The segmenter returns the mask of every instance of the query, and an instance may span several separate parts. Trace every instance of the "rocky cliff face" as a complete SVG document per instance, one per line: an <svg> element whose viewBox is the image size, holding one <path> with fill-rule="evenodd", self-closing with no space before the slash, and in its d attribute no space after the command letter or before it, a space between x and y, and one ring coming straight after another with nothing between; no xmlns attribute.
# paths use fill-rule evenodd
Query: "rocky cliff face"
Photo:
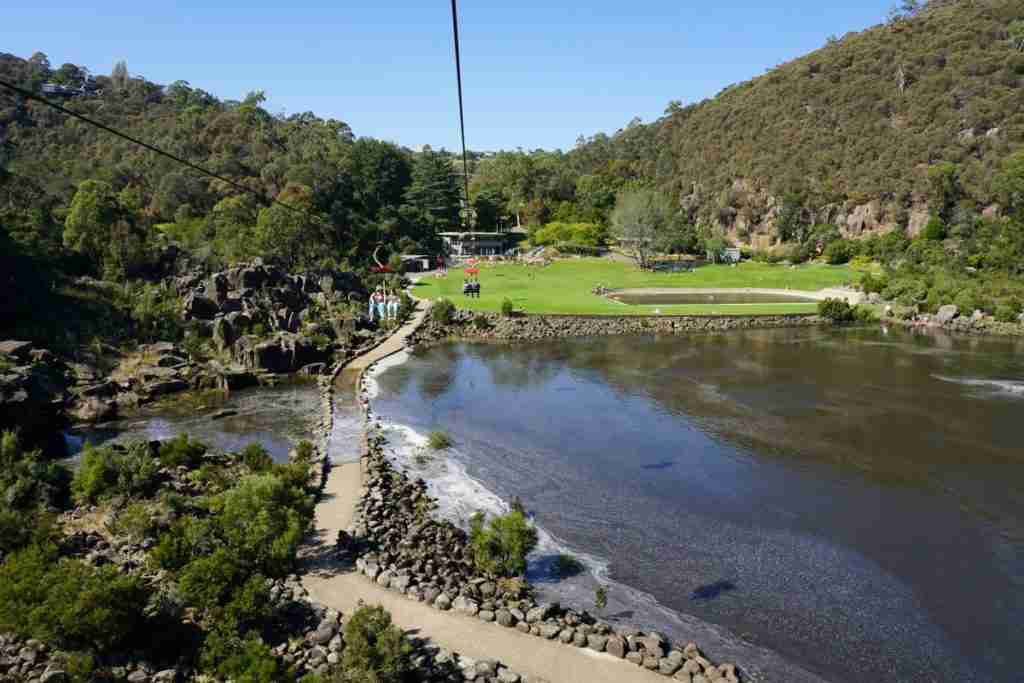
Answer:
<svg viewBox="0 0 1024 683"><path fill-rule="evenodd" d="M30 447L41 447L51 450L60 447L61 439L59 431L64 422L61 407L67 389L66 368L47 350L34 348L30 342L8 340L0 343L0 431L18 430L23 443Z"/></svg>

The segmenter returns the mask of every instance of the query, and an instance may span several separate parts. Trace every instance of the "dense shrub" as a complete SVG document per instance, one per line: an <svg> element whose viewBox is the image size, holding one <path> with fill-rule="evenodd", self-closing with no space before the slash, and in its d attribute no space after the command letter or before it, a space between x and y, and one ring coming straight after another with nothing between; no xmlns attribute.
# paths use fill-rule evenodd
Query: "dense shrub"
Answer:
<svg viewBox="0 0 1024 683"><path fill-rule="evenodd" d="M515 308L513 302L507 297L503 299L501 306L501 312L503 316L508 317L514 316Z"/></svg>
<svg viewBox="0 0 1024 683"><path fill-rule="evenodd" d="M252 472L261 472L269 470L273 465L273 459L261 444L255 442L247 445L240 454L240 458L243 464L247 466Z"/></svg>
<svg viewBox="0 0 1024 683"><path fill-rule="evenodd" d="M213 630L206 638L201 657L201 665L203 670L223 678L244 683L275 683L293 678L284 663L271 652L270 648L255 635L240 637L234 628L222 626Z"/></svg>
<svg viewBox="0 0 1024 683"><path fill-rule="evenodd" d="M470 519L470 543L473 553L474 562L478 569L503 576L515 576L523 573L526 568L526 557L536 546L538 538L537 532L522 512L514 510L504 515L493 517L488 521L483 513L477 513Z"/></svg>
<svg viewBox="0 0 1024 683"><path fill-rule="evenodd" d="M436 300L431 308L431 318L434 323L442 325L447 325L451 323L455 313L455 305L448 299L443 298Z"/></svg>
<svg viewBox="0 0 1024 683"><path fill-rule="evenodd" d="M27 510L38 505L54 508L63 507L67 502L71 477L69 471L58 463L45 460L39 451L27 451L22 448L18 435L14 432L7 431L0 434L0 503L12 510Z"/></svg>
<svg viewBox="0 0 1024 683"><path fill-rule="evenodd" d="M216 518L217 530L232 558L249 568L270 577L282 577L292 569L298 545L311 519L295 508L296 499L305 499L305 492L290 490L279 478L269 474L246 476L223 495L222 506Z"/></svg>
<svg viewBox="0 0 1024 683"><path fill-rule="evenodd" d="M142 608L146 601L147 591L139 578L121 574L113 567L94 568L76 560L66 559L57 560L52 554L37 546L32 546L14 554L0 566L0 629L39 639L60 647L75 649L95 648L100 651L110 650L132 635L143 621Z"/></svg>
<svg viewBox="0 0 1024 683"><path fill-rule="evenodd" d="M828 298L818 303L818 315L836 324L847 322L854 320L854 309L847 301L840 299Z"/></svg>
<svg viewBox="0 0 1024 683"><path fill-rule="evenodd" d="M359 607L352 615L344 629L345 648L342 655L343 682L348 683L399 683L408 680L413 668L410 659L412 648L400 629L393 625L390 614L379 606Z"/></svg>
<svg viewBox="0 0 1024 683"><path fill-rule="evenodd" d="M151 456L147 443L134 443L125 448L116 446L97 448L87 444L83 454L81 464L72 482L72 487L76 500L83 502L96 502L102 498L115 494L132 496L149 494L153 489L158 478L159 462Z"/></svg>
<svg viewBox="0 0 1024 683"><path fill-rule="evenodd" d="M994 316L997 321L1007 323L1017 322L1019 313L1013 306L1002 304L995 308Z"/></svg>
<svg viewBox="0 0 1024 683"><path fill-rule="evenodd" d="M824 250L824 257L828 264L837 265L848 263L857 253L857 245L851 240L840 239L830 243Z"/></svg>
<svg viewBox="0 0 1024 683"><path fill-rule="evenodd" d="M920 235L921 239L936 241L940 241L946 238L947 234L945 223L937 216L932 216L923 229Z"/></svg>
<svg viewBox="0 0 1024 683"><path fill-rule="evenodd" d="M197 441L190 441L187 434L182 433L176 437L161 443L158 453L161 465L165 467L175 468L181 466L191 469L198 467L202 462L203 457L207 450L205 445Z"/></svg>
<svg viewBox="0 0 1024 683"><path fill-rule="evenodd" d="M148 507L140 502L135 502L117 512L113 519L109 524L110 529L115 535L128 537L135 541L139 541L149 536L155 529L153 516Z"/></svg>
<svg viewBox="0 0 1024 683"><path fill-rule="evenodd" d="M871 272L865 272L860 281L861 290L866 293L882 293L886 288L888 284L887 278L883 275L878 275Z"/></svg>

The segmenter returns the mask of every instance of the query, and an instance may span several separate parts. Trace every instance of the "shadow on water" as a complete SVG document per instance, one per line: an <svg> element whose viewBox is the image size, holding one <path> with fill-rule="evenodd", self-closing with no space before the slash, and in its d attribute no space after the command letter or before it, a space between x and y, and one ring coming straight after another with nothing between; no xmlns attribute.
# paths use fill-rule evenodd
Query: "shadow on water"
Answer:
<svg viewBox="0 0 1024 683"><path fill-rule="evenodd" d="M555 584L563 580L578 576L586 572L585 566L577 561L566 561L567 556L556 553L549 553L530 558L527 576L531 583L538 584Z"/></svg>
<svg viewBox="0 0 1024 683"><path fill-rule="evenodd" d="M677 461L673 460L666 460L660 462L651 464L641 465L641 469L648 470L665 470L675 465Z"/></svg>
<svg viewBox="0 0 1024 683"><path fill-rule="evenodd" d="M692 600L711 600L716 598L726 592L736 590L737 586L731 581L727 580L722 580L699 587L692 592L690 598Z"/></svg>

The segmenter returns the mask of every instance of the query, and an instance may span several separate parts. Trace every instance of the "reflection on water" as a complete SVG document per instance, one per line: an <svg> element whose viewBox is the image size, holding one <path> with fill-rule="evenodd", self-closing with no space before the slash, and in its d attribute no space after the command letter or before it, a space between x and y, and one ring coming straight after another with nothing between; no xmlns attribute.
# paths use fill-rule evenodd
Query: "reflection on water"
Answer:
<svg viewBox="0 0 1024 683"><path fill-rule="evenodd" d="M307 382L270 388L255 388L238 391L203 409L186 407L182 404L149 409L135 416L101 428L69 435L69 447L80 449L84 443L124 442L134 440L162 440L184 433L219 450L238 451L253 442L261 443L277 462L286 462L291 448L302 439L309 439L320 412L319 395L315 384Z"/></svg>
<svg viewBox="0 0 1024 683"><path fill-rule="evenodd" d="M1019 422L1024 414L1024 347L1019 342L910 334L903 331L799 329L672 337L579 339L519 346L449 345L424 352L381 375L377 414L423 432L441 425L454 435L461 467L507 501L518 494L544 527L575 549L607 559L613 579L653 594L663 605L724 625L743 638L774 649L833 680L1013 680L1017 672L1010 656L1024 647L1020 624L1024 615L1024 459ZM642 621L645 606L631 608Z"/></svg>

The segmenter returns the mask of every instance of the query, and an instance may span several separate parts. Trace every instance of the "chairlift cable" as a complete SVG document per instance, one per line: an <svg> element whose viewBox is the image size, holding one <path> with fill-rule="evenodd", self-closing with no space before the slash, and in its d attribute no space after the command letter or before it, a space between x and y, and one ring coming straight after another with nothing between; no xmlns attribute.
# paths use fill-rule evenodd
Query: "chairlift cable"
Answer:
<svg viewBox="0 0 1024 683"><path fill-rule="evenodd" d="M468 164L465 137L464 113L459 34L458 25L457 0L451 0L453 27L454 47L457 81L460 127L462 149L463 175L465 198L464 229L469 230L469 215L470 209Z"/></svg>

